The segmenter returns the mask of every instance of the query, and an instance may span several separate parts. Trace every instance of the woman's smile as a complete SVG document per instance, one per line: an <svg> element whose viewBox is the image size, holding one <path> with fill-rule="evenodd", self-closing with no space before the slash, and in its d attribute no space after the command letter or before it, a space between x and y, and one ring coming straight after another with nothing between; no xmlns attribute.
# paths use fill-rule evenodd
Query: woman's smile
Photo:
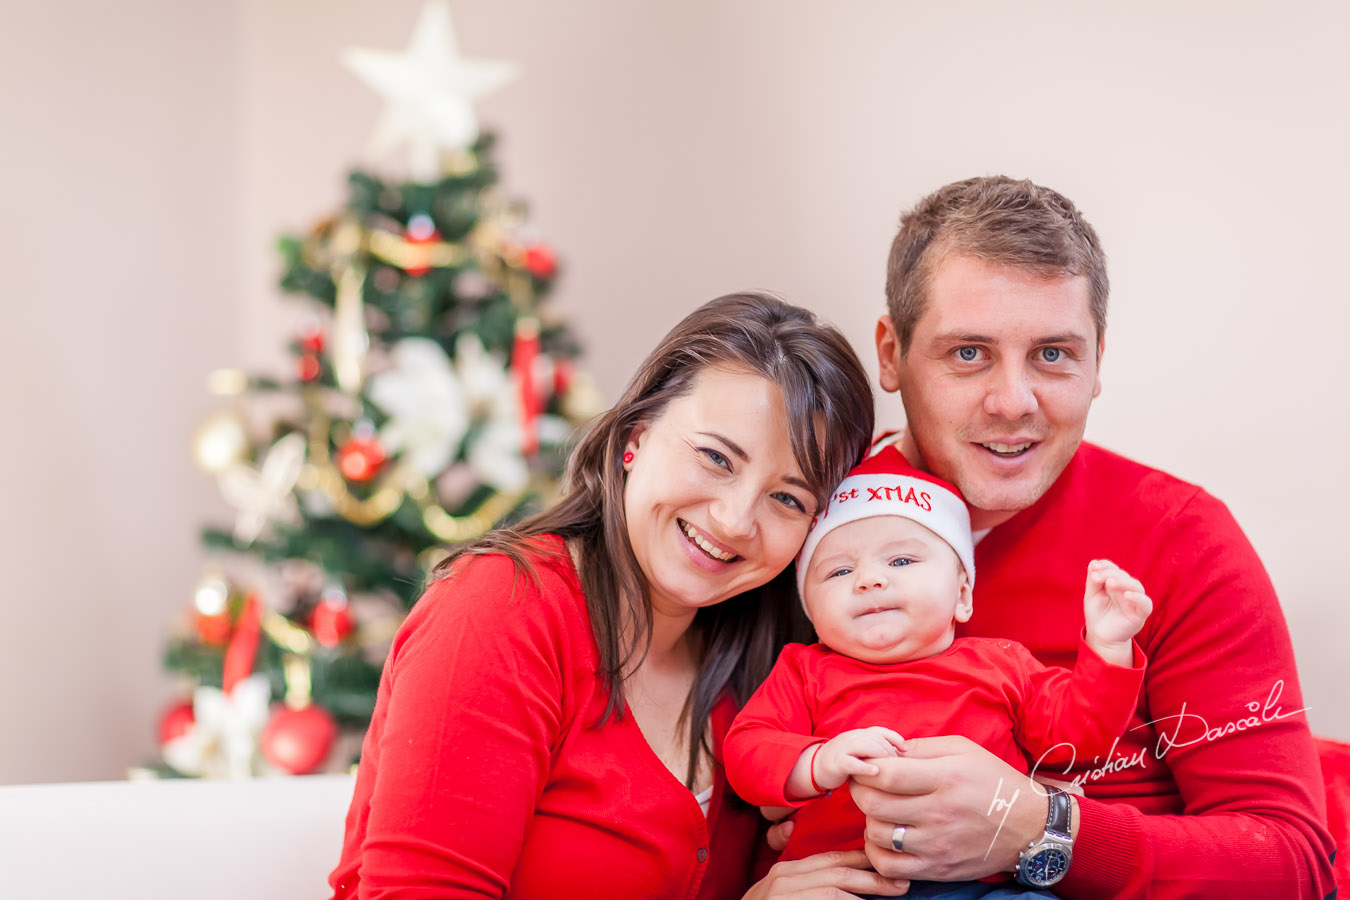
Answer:
<svg viewBox="0 0 1350 900"><path fill-rule="evenodd" d="M690 543L696 546L712 559L725 563L734 562L742 558L735 552L724 547L703 532L681 519L677 519L678 524Z"/></svg>

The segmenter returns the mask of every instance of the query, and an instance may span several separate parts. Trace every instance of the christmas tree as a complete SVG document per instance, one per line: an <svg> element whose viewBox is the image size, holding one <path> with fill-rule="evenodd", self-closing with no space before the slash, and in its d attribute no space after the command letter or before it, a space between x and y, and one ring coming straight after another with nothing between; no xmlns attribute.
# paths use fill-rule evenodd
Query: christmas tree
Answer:
<svg viewBox="0 0 1350 900"><path fill-rule="evenodd" d="M600 410L593 386L573 365L579 347L543 301L556 275L555 255L528 233L524 208L499 192L490 136L477 128L470 102L511 77L509 65L460 59L444 5L428 5L405 54L349 50L344 61L390 104L376 134L377 151L408 147L411 177L392 181L365 170L350 174L347 205L304 236L281 240L282 287L311 301L315 317L291 345L295 368L282 379L213 372L210 388L231 400L198 428L195 457L237 512L233 526L203 532L210 558L188 614L166 648L166 667L187 677L192 696L167 711L160 723L161 775L241 776L278 771L302 773L349 764L372 713L380 671L390 640L448 545L474 539L493 527L539 510L556 496L566 448L574 427Z"/></svg>

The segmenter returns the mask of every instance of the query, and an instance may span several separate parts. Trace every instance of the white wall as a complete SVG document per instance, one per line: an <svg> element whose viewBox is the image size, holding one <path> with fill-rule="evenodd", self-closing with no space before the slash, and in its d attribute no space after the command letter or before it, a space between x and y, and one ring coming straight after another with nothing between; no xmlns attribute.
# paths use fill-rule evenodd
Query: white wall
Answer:
<svg viewBox="0 0 1350 900"><path fill-rule="evenodd" d="M771 288L836 320L870 360L871 325L881 310L885 253L900 210L945 181L994 171L1037 179L1070 195L1098 227L1111 257L1114 288L1103 394L1088 426L1090 438L1206 486L1229 503L1271 569L1291 624L1315 731L1350 740L1350 712L1335 699L1349 675L1350 608L1336 562L1350 487L1340 460L1350 436L1350 406L1338 338L1350 329L1341 264L1347 242L1350 65L1341 49L1350 11L1335 2L1129 3L742 0L635 4L614 0L459 0L451 7L467 55L519 60L524 77L481 105L482 118L500 131L505 188L531 202L534 222L567 264L559 299L590 346L589 366L612 397L655 338L698 302L739 287ZM221 507L186 455L192 417L208 407L200 375L217 364L278 365L297 304L276 299L272 239L335 208L380 105L335 59L346 45L404 47L420 0L353 5L245 0L188 10L142 0L114 16L88 0L65 12L37 11L39 32L20 42L30 58L48 59L61 48L67 19L85 36L71 64L131 104L125 109L80 95L74 75L3 91L7 133L19 121L39 149L7 168L76 179L69 207L103 266L36 262L62 256L56 212L41 233L0 212L0 243L7 258L21 233L20 287L5 297L29 339L0 363L28 391L5 421L26 438L0 442L0 460L19 477L18 525L4 524L5 571L20 573L1 589L0 703L23 742L0 749L0 782L109 775L147 750L155 702L144 699L165 619L185 601L197 570L193 524ZM139 134L135 175L165 207L125 228L130 189L102 154L79 142L93 117L108 134ZM94 64L98 35L118 28L143 52ZM141 281L121 303L110 301L108 271L128 266ZM88 721L44 737L38 716L54 706ZM90 531L51 497L63 490L107 528ZM145 401L152 381L175 386L156 411L128 405L128 392ZM61 323L98 320L79 348L39 315ZM190 294L193 338L174 323ZM56 755L50 742L77 737L89 746ZM201 103L174 105L185 84L199 86ZM898 402L882 398L881 420L899 424ZM118 664L103 628L121 628ZM21 65L4 53L0 76Z"/></svg>

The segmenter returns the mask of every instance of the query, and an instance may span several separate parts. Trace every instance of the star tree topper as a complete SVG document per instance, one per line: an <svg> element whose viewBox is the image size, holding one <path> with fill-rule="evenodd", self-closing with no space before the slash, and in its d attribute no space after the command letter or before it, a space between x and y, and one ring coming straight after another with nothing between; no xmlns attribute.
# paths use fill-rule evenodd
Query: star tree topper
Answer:
<svg viewBox="0 0 1350 900"><path fill-rule="evenodd" d="M472 105L474 101L516 78L516 66L511 62L465 59L459 55L447 2L433 0L424 7L407 50L401 53L349 47L341 56L345 65L388 102L372 140L372 151L382 155L401 145L410 146L410 174L417 180L432 181L445 174L440 159L442 152L466 149L477 139L479 131Z"/></svg>

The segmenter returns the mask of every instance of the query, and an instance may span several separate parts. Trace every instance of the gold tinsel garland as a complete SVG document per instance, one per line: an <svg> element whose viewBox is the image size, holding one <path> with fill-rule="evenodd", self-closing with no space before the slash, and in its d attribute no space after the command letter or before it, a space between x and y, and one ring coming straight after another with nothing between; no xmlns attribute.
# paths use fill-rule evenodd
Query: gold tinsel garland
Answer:
<svg viewBox="0 0 1350 900"><path fill-rule="evenodd" d="M359 261L365 254L403 270L457 267L475 257L481 268L501 277L517 310L527 310L533 293L520 244L510 236L511 223L520 216L516 209L490 195L483 199L488 212L465 240L467 247L438 240L414 241L399 233L378 227L364 228L356 217L346 216L320 223L303 244L304 259L313 269L329 269L336 287L333 350L334 375L340 389L353 396L363 385L365 356L369 340L364 324L363 290L366 271ZM309 436L309 459L298 486L324 494L339 515L360 526L373 525L391 516L401 505L405 494L419 507L424 525L437 539L451 544L476 539L513 511L530 493L546 493L549 486L537 481L522 491L494 494L470 515L454 516L438 503L428 480L400 463L390 468L364 499L354 495L334 461L330 449L331 422L311 388L305 401L313 416Z"/></svg>
<svg viewBox="0 0 1350 900"><path fill-rule="evenodd" d="M336 289L331 347L334 378L341 393L354 397L363 389L369 335L366 329L363 294L368 258L405 270L461 266L471 259L503 286L519 313L526 315L532 307L533 285L522 246L512 233L522 217L521 209L486 191L481 200L486 212L462 244L450 244L435 238L423 241L411 240L404 234L377 226L365 227L355 215L346 214L318 223L302 243L302 258L311 269L330 272ZM310 384L300 392L309 415L306 460L295 486L323 495L341 517L365 528L393 516L407 497L418 507L424 526L441 542L456 543L479 538L533 494L546 500L556 499L557 486L537 476L521 491L495 493L470 514L454 516L440 504L428 478L400 461L385 471L361 497L354 493L334 460L330 446L333 418L324 407L322 388ZM237 413L218 416L230 422L205 422L194 442L200 466L216 475L243 456L237 437L226 425L237 428ZM231 370L212 373L212 393L238 396L246 390L247 378ZM538 327L533 318L520 324Z"/></svg>
<svg viewBox="0 0 1350 900"><path fill-rule="evenodd" d="M361 499L353 494L331 454L330 441L331 420L319 403L315 388L305 390L306 403L312 415L309 438L308 460L300 476L298 487L319 492L331 503L338 514L357 525L369 526L388 518L401 506L405 494L418 506L424 525L439 540L450 544L479 538L511 512L532 492L544 493L545 484L537 482L518 492L499 492L491 496L475 512L462 516L454 516L440 505L428 480L405 464L395 464L375 482L369 495Z"/></svg>

